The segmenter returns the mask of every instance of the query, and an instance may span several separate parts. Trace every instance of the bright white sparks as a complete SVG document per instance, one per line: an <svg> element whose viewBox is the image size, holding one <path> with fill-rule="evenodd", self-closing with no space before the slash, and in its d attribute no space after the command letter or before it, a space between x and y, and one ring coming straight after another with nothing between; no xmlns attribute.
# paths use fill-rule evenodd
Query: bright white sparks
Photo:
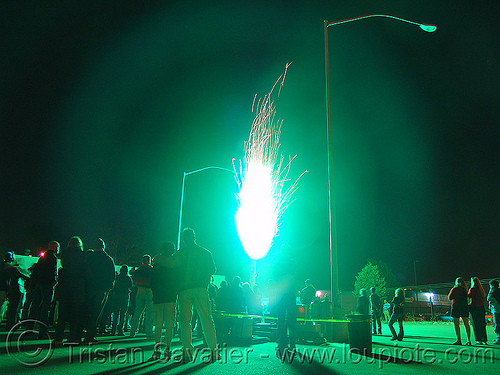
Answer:
<svg viewBox="0 0 500 375"><path fill-rule="evenodd" d="M237 195L239 204L235 217L236 226L239 237L244 249L251 259L259 259L265 256L276 233L278 219L277 208L277 204L273 198L272 171L270 167L254 162L250 162L245 171L240 191Z"/></svg>
<svg viewBox="0 0 500 375"><path fill-rule="evenodd" d="M286 189L284 185L289 182L288 175L291 163L295 156L284 165L284 158L279 152L280 145L279 141L282 121L274 122L275 108L274 103L271 97L274 89L281 79L280 91L289 65L287 64L283 75L279 77L270 92L262 100L257 103L257 113L252 125L249 138L245 143L245 155L244 166L240 161L239 174L235 167L239 191L236 195L238 206L235 216L235 221L238 235L245 251L251 259L256 260L265 257L272 244L273 239L278 233L281 216L292 201L292 195L298 187L298 181L304 172L292 183Z"/></svg>

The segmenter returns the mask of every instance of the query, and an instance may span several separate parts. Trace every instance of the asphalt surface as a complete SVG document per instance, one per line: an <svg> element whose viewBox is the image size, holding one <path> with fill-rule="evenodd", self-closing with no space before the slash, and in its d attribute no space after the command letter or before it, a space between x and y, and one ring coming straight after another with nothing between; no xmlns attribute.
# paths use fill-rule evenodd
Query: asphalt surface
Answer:
<svg viewBox="0 0 500 375"><path fill-rule="evenodd" d="M167 371L173 374L315 374L370 374L377 373L414 374L471 374L477 372L482 374L500 374L500 344L462 346L452 345L456 340L453 325L449 323L421 323L404 323L405 337L403 341L391 341L388 328L384 326L385 334L372 337L372 354L367 356L351 353L347 343L329 343L317 346L301 343L298 347L298 352L291 362L276 357L275 342L256 340L248 346L222 346L221 359L211 363L209 353L203 349L203 344L198 340L193 362L183 363L178 338L174 338L173 355L169 361L149 361L155 344L141 334L133 338L114 336L99 336L99 343L91 346L71 346L53 347L48 339L39 340L19 331L11 333L1 332L0 339L3 343L0 352L0 372L4 374L120 374L159 374ZM487 326L488 340L493 341L495 335L491 326ZM461 334L465 336L464 327Z"/></svg>

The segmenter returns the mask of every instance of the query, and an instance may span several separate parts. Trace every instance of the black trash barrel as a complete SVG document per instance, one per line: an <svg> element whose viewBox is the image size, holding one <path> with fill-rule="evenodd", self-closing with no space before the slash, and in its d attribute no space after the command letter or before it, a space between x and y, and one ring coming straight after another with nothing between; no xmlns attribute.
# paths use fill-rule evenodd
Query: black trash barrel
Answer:
<svg viewBox="0 0 500 375"><path fill-rule="evenodd" d="M348 332L350 351L353 352L368 356L372 354L372 345L371 322L371 315L345 315L348 320Z"/></svg>

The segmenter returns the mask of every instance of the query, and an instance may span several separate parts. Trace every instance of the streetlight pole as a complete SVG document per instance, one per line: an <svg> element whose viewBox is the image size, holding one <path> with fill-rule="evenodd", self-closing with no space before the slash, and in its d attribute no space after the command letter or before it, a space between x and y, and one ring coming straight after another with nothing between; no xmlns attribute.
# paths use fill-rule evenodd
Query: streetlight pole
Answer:
<svg viewBox="0 0 500 375"><path fill-rule="evenodd" d="M416 263L420 262L418 261L420 260L414 260L413 264L414 266L414 285L417 286L417 278Z"/></svg>
<svg viewBox="0 0 500 375"><path fill-rule="evenodd" d="M380 14L373 14L337 21L331 22L324 20L325 61L326 98L326 109L327 129L328 149L327 147L328 161L327 165L328 179L329 220L329 237L330 259L330 281L331 299L335 306L338 302L339 290L338 267L337 235L336 228L336 214L334 188L333 157L333 132L331 120L329 63L328 42L328 27L365 19L370 18L380 17L393 19L419 26L423 30L427 32L433 32L438 28L434 25L419 23L390 15Z"/></svg>
<svg viewBox="0 0 500 375"><path fill-rule="evenodd" d="M226 168L215 166L210 166L206 167L195 170L188 172L184 172L183 175L181 191L181 198L180 203L178 228L177 245L177 250L180 249L180 240L182 228L182 222L183 206L184 198L185 182L186 176L206 170L211 169L217 169L227 171L233 174L234 176L235 172L234 171Z"/></svg>

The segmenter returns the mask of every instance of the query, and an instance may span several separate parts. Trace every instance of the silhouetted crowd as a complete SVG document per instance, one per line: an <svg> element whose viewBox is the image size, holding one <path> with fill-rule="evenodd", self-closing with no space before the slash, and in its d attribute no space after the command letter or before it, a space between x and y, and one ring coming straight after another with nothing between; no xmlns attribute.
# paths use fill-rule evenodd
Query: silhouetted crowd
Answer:
<svg viewBox="0 0 500 375"><path fill-rule="evenodd" d="M73 236L63 250L55 240L49 243L45 252L26 272L17 266L14 254L7 251L0 268L0 320L5 319L5 330L19 327L37 333L40 339L52 338L54 345L96 344L98 335L114 335L134 337L139 333L145 334L146 338L155 342L152 358L168 360L172 354L171 346L174 335L179 335L185 360L190 360L193 355L192 334L203 337L206 346L211 349L213 361L220 358L216 344L225 343L238 327L236 323L241 315L271 315L277 318L276 340L277 344L276 353L280 359L285 352L294 351L297 338L296 264L288 246L283 244L280 254L274 261L272 278L266 291L267 304L263 305L263 293L257 285L252 286L237 276L229 283L223 279L218 287L214 282L216 268L211 252L197 244L194 230L188 227L182 231L183 247L176 252L173 242L166 242L154 257L144 254L140 267L117 266L106 250L105 242L98 237L91 249L84 251L82 239ZM470 345L470 315L477 344L486 344L485 301L489 303L496 335L495 343L500 343L500 292L498 281L492 279L487 296L478 278L472 278L469 290L463 278L458 278L449 295L457 340L456 345L461 344L460 321L464 323L467 335L466 345ZM371 315L373 334L382 334L381 319L385 317L392 335L391 340L403 340L403 329L405 294L402 288L397 289L391 302L381 300L375 288L361 289L356 310L358 314ZM300 302L305 308L304 318L311 318L311 308L318 299L312 281L308 279L300 293ZM396 321L399 325L399 333L392 327ZM53 336L49 332L49 327L54 330Z"/></svg>
<svg viewBox="0 0 500 375"><path fill-rule="evenodd" d="M460 321L462 321L466 330L467 340L464 345L468 346L471 345L471 331L469 321L469 317L472 323L476 344L487 344L485 313L485 300L488 301L492 315L494 330L496 334L495 344L500 344L500 295L499 282L496 280L490 280L490 289L487 295L478 277L471 278L471 287L468 289L464 279L459 276L455 281L455 286L449 291L448 298L452 301L451 310L451 315L453 318L455 331L457 340L453 345L461 345Z"/></svg>
<svg viewBox="0 0 500 375"><path fill-rule="evenodd" d="M234 323L229 316L220 320L216 331L212 312L221 311L227 314L263 315L273 310L275 316L283 314L283 343L288 342L287 318L279 285L294 270L281 267L281 275L276 276L276 285L270 289L269 303L264 306L262 302L263 294L258 285L252 286L236 275L229 286L225 279L216 287L213 277L216 270L211 252L197 244L194 230L187 228L182 233L183 247L176 252L173 242L166 242L154 257L147 254L142 257L142 263L139 267L115 266L114 260L106 251L105 242L99 238L93 244L92 249L84 251L82 240L76 236L71 238L65 248L60 249L60 244L55 241L49 243L45 252L27 272L16 266L15 254L7 252L0 269L0 297L1 317L5 316L5 328L10 331L17 323L23 329L28 329L38 334L39 339L52 339L55 345L95 344L99 335L114 335L135 337L138 332L145 334L147 339L156 341L152 359L170 359L172 338L177 332L182 343L184 355L189 359L193 354L192 337L193 331L199 336L203 336L205 344L212 350L214 358L218 358L217 345L217 333L223 341L230 335ZM311 303L315 290L309 283L303 296ZM288 319L295 324L296 310L288 313ZM294 310L296 296L287 284L285 292L292 292ZM292 331L289 346L295 346L296 337ZM49 327L55 331L49 335ZM3 305L7 307L4 315Z"/></svg>
<svg viewBox="0 0 500 375"><path fill-rule="evenodd" d="M489 293L486 293L478 277L472 277L470 289L462 277L455 279L455 284L448 294L448 298L451 302L451 316L453 320L457 341L452 345L462 345L460 325L461 320L466 330L467 340L464 345L471 346L471 332L470 321L472 321L473 330L477 345L487 345L486 322L486 303L488 303L496 336L494 343L500 345L500 292L498 280L489 280ZM383 313L386 317L392 336L391 340L403 341L404 336L403 319L404 321L405 291L400 288L396 289L394 297L390 303L386 301L382 304L380 298L377 294L375 288L371 287L369 294L366 288L361 289L357 300L356 313L362 315L371 315L372 321L373 335L382 334L381 319ZM392 327L397 320L399 327L399 333Z"/></svg>

